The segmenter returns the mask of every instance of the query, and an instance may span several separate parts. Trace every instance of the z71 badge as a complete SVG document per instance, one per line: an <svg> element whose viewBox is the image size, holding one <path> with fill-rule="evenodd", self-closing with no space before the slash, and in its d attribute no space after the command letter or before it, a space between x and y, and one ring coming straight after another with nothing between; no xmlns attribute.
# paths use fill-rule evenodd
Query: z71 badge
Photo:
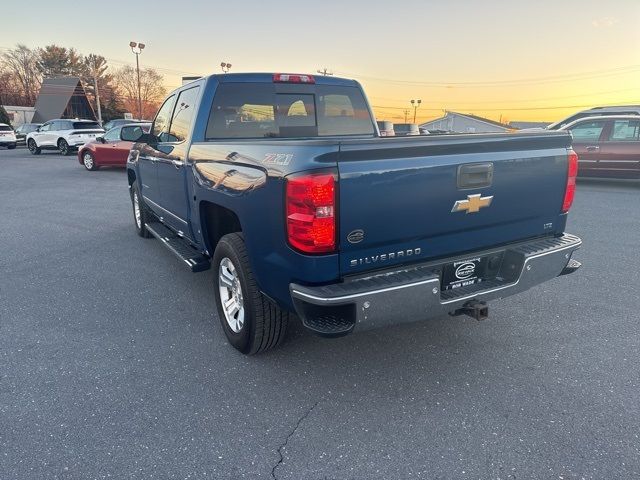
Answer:
<svg viewBox="0 0 640 480"><path fill-rule="evenodd" d="M268 165L274 165L285 166L289 165L292 160L294 156L293 154L277 154L269 153L264 155L263 164Z"/></svg>

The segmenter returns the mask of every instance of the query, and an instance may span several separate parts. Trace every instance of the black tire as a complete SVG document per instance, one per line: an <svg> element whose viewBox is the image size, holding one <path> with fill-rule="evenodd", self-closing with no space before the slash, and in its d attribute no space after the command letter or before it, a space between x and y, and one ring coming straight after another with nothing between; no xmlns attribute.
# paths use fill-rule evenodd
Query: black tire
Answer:
<svg viewBox="0 0 640 480"><path fill-rule="evenodd" d="M71 150L68 144L65 139L59 139L57 145L61 155L67 156L71 154Z"/></svg>
<svg viewBox="0 0 640 480"><path fill-rule="evenodd" d="M11 150L16 148L16 144L11 144L13 145L8 145L8 147L7 148Z"/></svg>
<svg viewBox="0 0 640 480"><path fill-rule="evenodd" d="M268 350L280 344L285 336L290 314L275 305L259 291L254 279L242 235L238 233L232 233L222 237L216 247L212 263L214 274L214 291L218 315L224 331L231 345L244 354L251 355ZM222 304L220 288L220 264L225 259L231 260L241 288L242 305L244 309L244 322L238 332L234 332L225 316L225 311Z"/></svg>
<svg viewBox="0 0 640 480"><path fill-rule="evenodd" d="M39 155L41 152L41 148L37 146L37 145L34 139L29 139L27 143L27 146L29 150L32 155Z"/></svg>
<svg viewBox="0 0 640 480"><path fill-rule="evenodd" d="M95 162L95 159L91 153L87 151L83 152L82 153L83 164L86 169L90 171L94 171L98 169L98 167Z"/></svg>
<svg viewBox="0 0 640 480"><path fill-rule="evenodd" d="M144 203L144 201L138 190L136 183L134 182L131 188L131 196L134 220L134 225L139 236L145 238L149 238L152 236L144 224L152 222L152 215ZM136 210L136 200L138 204L139 218L136 211Z"/></svg>

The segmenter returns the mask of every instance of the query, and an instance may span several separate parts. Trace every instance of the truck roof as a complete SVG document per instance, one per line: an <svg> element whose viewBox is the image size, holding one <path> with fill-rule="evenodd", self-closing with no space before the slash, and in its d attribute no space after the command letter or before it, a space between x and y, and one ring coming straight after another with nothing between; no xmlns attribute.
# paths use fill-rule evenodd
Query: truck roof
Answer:
<svg viewBox="0 0 640 480"><path fill-rule="evenodd" d="M215 74L205 77L208 79L214 79L222 83L232 82L239 83L245 82L258 83L273 83L273 76L278 73L286 73L294 75L307 75L314 78L316 84L323 85L348 86L359 86L358 81L332 76L319 75L301 74L290 72L275 72L273 73L237 73Z"/></svg>

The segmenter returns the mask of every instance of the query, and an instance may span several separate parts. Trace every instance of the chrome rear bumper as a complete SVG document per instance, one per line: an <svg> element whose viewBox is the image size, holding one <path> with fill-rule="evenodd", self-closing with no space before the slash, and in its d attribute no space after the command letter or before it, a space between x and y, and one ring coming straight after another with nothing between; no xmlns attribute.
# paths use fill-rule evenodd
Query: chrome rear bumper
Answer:
<svg viewBox="0 0 640 480"><path fill-rule="evenodd" d="M460 310L468 301L486 301L516 294L558 276L576 271L581 265L570 257L582 244L581 239L573 235L565 234L558 237L545 238L509 245L505 247L470 253L459 257L443 259L393 271L384 271L370 276L347 279L341 283L313 287L291 284L290 291L297 313L306 327L319 334L329 336L339 336L349 333L355 329L362 330L391 324L416 321ZM446 291L441 291L441 276L444 265L467 258L496 254L503 251L503 261L497 278L477 284Z"/></svg>

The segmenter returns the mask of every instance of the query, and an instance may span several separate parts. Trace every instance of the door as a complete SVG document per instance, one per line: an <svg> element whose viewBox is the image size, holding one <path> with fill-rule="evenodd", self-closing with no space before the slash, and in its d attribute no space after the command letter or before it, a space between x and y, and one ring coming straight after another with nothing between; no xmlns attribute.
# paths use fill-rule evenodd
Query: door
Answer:
<svg viewBox="0 0 640 480"><path fill-rule="evenodd" d="M171 118L175 103L176 95L171 95L165 101L156 115L151 131L152 137L156 143L142 145L138 159L138 165L142 195L148 207L157 215L163 217L163 210L160 205L161 200L157 174L157 164L159 157L163 155L159 150L159 146L167 139Z"/></svg>
<svg viewBox="0 0 640 480"><path fill-rule="evenodd" d="M32 135L39 147L50 146L51 142L50 138L51 136L50 132L54 122L46 122L38 129L39 130Z"/></svg>
<svg viewBox="0 0 640 480"><path fill-rule="evenodd" d="M96 160L99 165L112 165L116 163L115 153L114 148L119 141L120 135L120 128L115 128L108 131L103 137L104 143L98 140L95 141Z"/></svg>
<svg viewBox="0 0 640 480"><path fill-rule="evenodd" d="M598 164L599 173L603 176L607 176L625 178L638 178L640 175L640 120L632 119L618 119L611 121L611 127L605 134L605 139L600 142L600 156Z"/></svg>
<svg viewBox="0 0 640 480"><path fill-rule="evenodd" d="M584 120L576 123L567 129L573 134L573 141L572 146L578 155L579 163L578 176L597 176L599 167L598 163L600 158L600 141L603 136L607 120Z"/></svg>
<svg viewBox="0 0 640 480"><path fill-rule="evenodd" d="M163 220L175 230L189 237L189 204L187 195L186 172L185 162L188 149L187 140L191 131L192 123L195 114L200 86L195 86L179 93L174 112L172 116L169 134L166 141L157 147L164 154L158 159L157 166L158 183L160 191L162 208L168 213Z"/></svg>

